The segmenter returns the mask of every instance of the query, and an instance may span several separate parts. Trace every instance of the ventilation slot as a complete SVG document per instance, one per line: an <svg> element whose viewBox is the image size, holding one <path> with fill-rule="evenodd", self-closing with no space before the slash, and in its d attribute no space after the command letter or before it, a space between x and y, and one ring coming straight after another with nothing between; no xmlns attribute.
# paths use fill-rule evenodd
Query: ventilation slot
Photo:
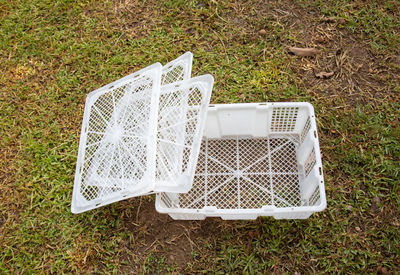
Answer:
<svg viewBox="0 0 400 275"><path fill-rule="evenodd" d="M318 202L320 198L319 186L317 186L313 192L309 200L309 205L311 206L315 206Z"/></svg>
<svg viewBox="0 0 400 275"><path fill-rule="evenodd" d="M299 108L297 107L274 107L273 110L272 118L271 123L271 132L278 132L278 133L282 132L286 133L287 132L292 132L294 131L298 113Z"/></svg>
<svg viewBox="0 0 400 275"><path fill-rule="evenodd" d="M304 167L305 171L305 176L307 177L315 165L316 161L315 153L314 148L313 148L306 160Z"/></svg>
<svg viewBox="0 0 400 275"><path fill-rule="evenodd" d="M300 145L303 142L307 134L311 127L311 124L310 117L308 117L305 125L301 133L300 138Z"/></svg>

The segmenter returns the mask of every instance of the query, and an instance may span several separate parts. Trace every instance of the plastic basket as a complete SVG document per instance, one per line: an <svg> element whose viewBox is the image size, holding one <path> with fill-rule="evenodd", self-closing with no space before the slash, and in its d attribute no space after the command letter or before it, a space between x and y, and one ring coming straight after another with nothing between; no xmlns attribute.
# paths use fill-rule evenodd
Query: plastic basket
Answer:
<svg viewBox="0 0 400 275"><path fill-rule="evenodd" d="M168 213L173 219L203 219L207 217L220 217L224 219L254 219L260 216L272 216L278 219L305 219L315 212L324 210L326 202L319 145L313 107L307 103L255 103L248 104L210 105L192 189L187 194L159 193L156 199L156 209L162 213Z"/></svg>
<svg viewBox="0 0 400 275"><path fill-rule="evenodd" d="M196 163L204 119L212 90L213 78L209 75L188 79L190 75L192 59L191 53L187 53L163 67L158 63L103 87L89 94L86 101L77 164L71 209L73 213L79 213L127 198L160 191L177 192L185 192L190 188ZM168 85L159 86L161 82ZM177 79L182 81L174 83Z"/></svg>

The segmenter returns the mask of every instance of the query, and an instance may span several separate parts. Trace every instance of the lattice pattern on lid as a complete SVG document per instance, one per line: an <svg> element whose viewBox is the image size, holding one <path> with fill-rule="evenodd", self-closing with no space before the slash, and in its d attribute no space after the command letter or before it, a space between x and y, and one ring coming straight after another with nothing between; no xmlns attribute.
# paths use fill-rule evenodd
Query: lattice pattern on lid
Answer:
<svg viewBox="0 0 400 275"><path fill-rule="evenodd" d="M72 207L72 212L80 212L124 198L122 193L133 193L145 187L146 183L151 179L151 169L155 160L149 156L149 147L154 146L151 139L152 131L157 130L150 125L155 122L157 113L156 105L159 91L161 72L161 64L155 64L135 73L92 92L87 98L84 115L74 188Z"/></svg>
<svg viewBox="0 0 400 275"><path fill-rule="evenodd" d="M210 99L213 82L212 76L208 75L190 79L192 56L189 52L164 66L156 64L101 88L89 94L86 102L72 203L72 212L78 213L126 198L159 191L180 192L185 191L190 187L196 163L207 106ZM161 82L166 85L160 86Z"/></svg>
<svg viewBox="0 0 400 275"><path fill-rule="evenodd" d="M162 87L160 99L158 122L157 147L156 180L163 183L155 186L157 191L166 190L178 192L182 185L186 185L190 184L190 180L186 179L183 183L180 179L185 175L194 176L194 171L201 139L202 130L204 125L204 120L208 104L210 99L213 79L210 75L205 75Z"/></svg>

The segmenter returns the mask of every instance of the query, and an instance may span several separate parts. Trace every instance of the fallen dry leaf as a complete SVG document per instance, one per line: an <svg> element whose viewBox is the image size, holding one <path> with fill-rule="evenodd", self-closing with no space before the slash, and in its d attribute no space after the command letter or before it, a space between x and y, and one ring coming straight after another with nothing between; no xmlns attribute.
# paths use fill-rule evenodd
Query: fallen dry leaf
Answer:
<svg viewBox="0 0 400 275"><path fill-rule="evenodd" d="M318 78L323 78L325 79L329 78L334 75L334 72L327 72L321 71L323 72L320 72L314 75Z"/></svg>
<svg viewBox="0 0 400 275"><path fill-rule="evenodd" d="M321 36L317 36L315 39L316 42L321 43L326 43L327 41L327 39L326 38Z"/></svg>
<svg viewBox="0 0 400 275"><path fill-rule="evenodd" d="M377 270L379 274L385 274L383 275L388 274L389 274L386 268L384 267L378 267Z"/></svg>
<svg viewBox="0 0 400 275"><path fill-rule="evenodd" d="M303 48L291 47L290 46L289 51L296 55L301 56L313 56L320 52L320 51L314 48Z"/></svg>
<svg viewBox="0 0 400 275"><path fill-rule="evenodd" d="M260 31L259 29L259 33L258 31L259 35L264 35L262 36L266 35L266 30L265 29L261 29Z"/></svg>
<svg viewBox="0 0 400 275"><path fill-rule="evenodd" d="M343 25L347 22L346 21L344 18L328 17L325 17L321 19L322 22L331 23L337 23Z"/></svg>
<svg viewBox="0 0 400 275"><path fill-rule="evenodd" d="M251 238L258 237L260 234L261 233L257 230L253 231L249 231L248 234Z"/></svg>
<svg viewBox="0 0 400 275"><path fill-rule="evenodd" d="M346 209L350 211L354 208L350 205L347 205L346 208Z"/></svg>
<svg viewBox="0 0 400 275"><path fill-rule="evenodd" d="M324 17L323 19L322 17L322 22L332 23L336 22L336 17Z"/></svg>

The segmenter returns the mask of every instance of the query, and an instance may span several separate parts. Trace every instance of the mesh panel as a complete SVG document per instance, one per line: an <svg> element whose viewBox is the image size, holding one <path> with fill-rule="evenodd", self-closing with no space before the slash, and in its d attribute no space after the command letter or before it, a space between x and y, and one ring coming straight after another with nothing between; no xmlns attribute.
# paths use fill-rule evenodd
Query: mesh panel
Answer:
<svg viewBox="0 0 400 275"><path fill-rule="evenodd" d="M255 208L260 208L265 205L272 205L271 186L270 182L271 176L263 173L258 173L256 174L248 174L244 177L241 177L240 186L241 190L240 197L240 208L248 209Z"/></svg>
<svg viewBox="0 0 400 275"><path fill-rule="evenodd" d="M147 165L147 137L149 129L150 111L153 81L150 77L143 76L138 78L133 82L107 91L98 97L90 107L87 120L86 139L85 148L81 170L79 193L88 201L103 198L137 183L142 179L145 174Z"/></svg>
<svg viewBox="0 0 400 275"><path fill-rule="evenodd" d="M207 100L211 91L202 86L201 81L194 81L194 82L171 87L167 90L163 90L160 97L158 127L157 144L156 179L160 181L167 181L176 185L176 179L188 170L189 161L195 157L192 156L195 140L198 144L201 138L200 133L200 122L201 114L205 113Z"/></svg>
<svg viewBox="0 0 400 275"><path fill-rule="evenodd" d="M305 167L305 176L308 176L311 171L313 168L316 162L316 158L314 148L313 148L306 160L304 167Z"/></svg>
<svg viewBox="0 0 400 275"><path fill-rule="evenodd" d="M291 139L286 139L278 138L270 139L270 146L271 152L270 150L271 160L271 169L273 173L277 173L282 172L282 173L289 172L297 172L296 146Z"/></svg>
<svg viewBox="0 0 400 275"><path fill-rule="evenodd" d="M274 107L273 110L271 122L271 131L274 132L292 132L294 131L298 113L299 108L297 107Z"/></svg>
<svg viewBox="0 0 400 275"><path fill-rule="evenodd" d="M195 176L193 182L193 186L189 192L185 194L185 195L182 199L181 204L186 205L188 209L189 208L196 209L203 208L205 205L205 184L204 186L205 181L205 177L203 176Z"/></svg>
<svg viewBox="0 0 400 275"><path fill-rule="evenodd" d="M238 183L239 179L231 175L208 175L207 178L207 200L206 202L208 206L214 206L220 209L233 209L238 208L239 204L238 197Z"/></svg>
<svg viewBox="0 0 400 275"><path fill-rule="evenodd" d="M300 206L300 199L299 180L296 155L297 142L293 141L293 137L270 138L237 138L225 139L203 139L196 171L196 179L193 184L193 188L188 194L180 194L180 208L198 209L207 206L213 206L219 209L252 209L270 205L274 205L278 207L287 207Z"/></svg>
<svg viewBox="0 0 400 275"><path fill-rule="evenodd" d="M310 117L308 117L304 127L301 133L300 138L300 142L301 144L304 140L311 127L311 122Z"/></svg>
<svg viewBox="0 0 400 275"><path fill-rule="evenodd" d="M319 187L317 186L311 196L309 200L309 205L312 206L316 205L318 202L320 198L320 194Z"/></svg>
<svg viewBox="0 0 400 275"><path fill-rule="evenodd" d="M178 65L170 68L170 69L163 72L161 83L163 85L169 84L178 81L183 80L185 75L185 69L184 65L186 64L176 64Z"/></svg>
<svg viewBox="0 0 400 275"><path fill-rule="evenodd" d="M274 205L278 207L286 207L299 206L301 205L300 200L300 196L299 181L298 174L277 174L272 176L273 188L273 193Z"/></svg>

